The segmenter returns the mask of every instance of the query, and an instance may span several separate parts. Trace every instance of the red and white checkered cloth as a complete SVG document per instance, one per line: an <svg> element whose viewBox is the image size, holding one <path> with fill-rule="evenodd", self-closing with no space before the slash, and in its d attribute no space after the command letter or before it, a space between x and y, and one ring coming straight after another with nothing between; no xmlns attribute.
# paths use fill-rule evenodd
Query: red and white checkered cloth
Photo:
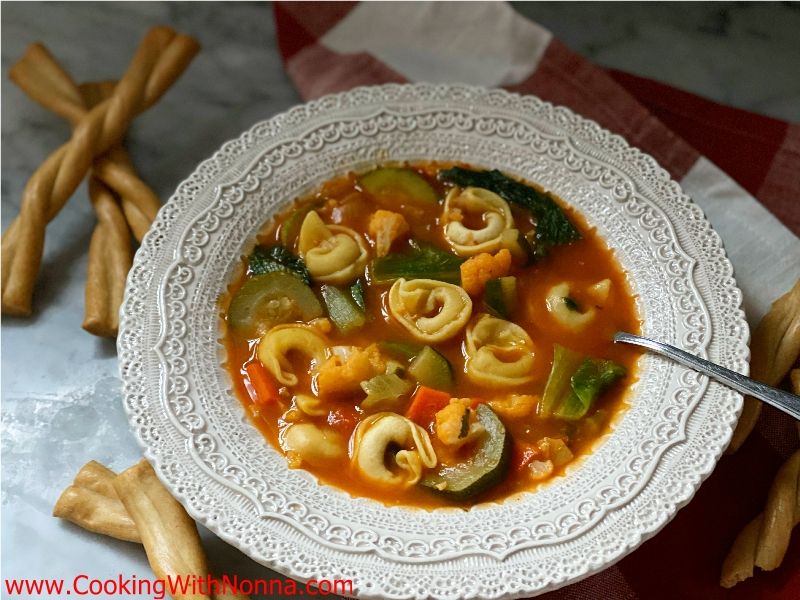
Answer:
<svg viewBox="0 0 800 600"><path fill-rule="evenodd" d="M288 73L305 100L363 85L415 81L469 83L533 94L593 119L656 158L702 208L723 239L744 296L748 319L753 327L777 297L789 289L800 275L800 126L717 104L663 84L592 64L555 39L549 31L517 14L507 3L471 3L454 10L452 3L370 2L281 2L274 5L279 45ZM781 569L756 576L728 591L717 585L722 561L737 532L762 509L770 483L781 461L798 445L793 420L765 407L758 427L736 455L724 457L693 500L660 533L616 565L592 577L550 594L552 598L757 598L800 599L800 535L795 535Z"/></svg>

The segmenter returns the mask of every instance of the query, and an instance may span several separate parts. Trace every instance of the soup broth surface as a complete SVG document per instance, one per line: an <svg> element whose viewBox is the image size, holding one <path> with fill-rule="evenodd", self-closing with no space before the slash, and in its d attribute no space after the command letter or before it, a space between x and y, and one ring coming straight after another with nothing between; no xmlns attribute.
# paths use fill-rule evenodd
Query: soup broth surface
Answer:
<svg viewBox="0 0 800 600"><path fill-rule="evenodd" d="M548 247L543 256L533 256L542 215L513 202L495 203L500 194L483 195L500 208L484 210L459 197L478 186L458 186L439 175L453 164L425 162L384 169L377 175L349 173L326 182L318 191L297 200L264 226L257 240L263 256L293 257L310 270L309 287L322 311L312 302L304 304L308 320L286 308L294 302L293 287L269 292L260 305L249 297L237 300L252 279L268 277L253 257L244 257L241 272L223 299L227 364L237 396L272 447L286 455L291 467L307 469L323 483L391 505L405 505L428 509L502 500L561 475L608 431L636 377L637 349L611 342L615 331L640 332L634 297L611 248L567 201L548 195L580 235L580 239ZM454 275L457 284L472 288L467 295L448 287L444 298L415 307L415 317L437 321L452 299L467 296L471 311L462 325L463 312L439 326L457 329L445 339L425 340L405 322L392 299L392 287L423 279L435 299L438 278ZM431 277L378 280L383 251L391 257L412 257L424 247L450 257L445 275L431 270ZM557 346L567 349L574 363L562 378L563 388L555 407L542 405ZM469 256L453 238L471 243L508 215L512 222L500 245ZM364 382L378 376L398 384L394 397L366 408ZM298 324L324 342L324 352L315 358L287 333L279 343L276 333ZM484 404L505 429L505 453L496 465L478 454L490 454L497 437L483 419L490 418ZM468 339L483 317L498 331L497 338L477 340L483 349L470 349ZM448 473L461 469L477 482L464 493L446 493L456 487ZM426 346L436 353L423 378L413 366ZM330 277L328 259L338 252L348 257ZM491 280L507 279L501 284L483 282L487 273L464 265L486 264ZM598 387L584 412L579 414L594 385L607 374L610 380ZM433 451L435 464L426 467L424 447ZM498 265L500 254L511 255L511 266ZM390 419L368 421L375 414L396 415ZM378 427L384 427L385 444L376 440ZM405 468L404 455L422 466ZM381 230L391 233L387 252ZM515 376L498 380L508 367ZM449 426L459 430L448 437L443 431ZM521 182L542 193L536 184ZM486 366L478 354L490 357Z"/></svg>

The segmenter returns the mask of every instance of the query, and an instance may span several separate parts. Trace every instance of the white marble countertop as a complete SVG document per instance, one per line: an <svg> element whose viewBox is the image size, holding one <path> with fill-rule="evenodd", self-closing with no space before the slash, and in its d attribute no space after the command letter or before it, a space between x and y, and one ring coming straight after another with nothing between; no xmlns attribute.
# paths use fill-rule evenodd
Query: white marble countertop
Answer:
<svg viewBox="0 0 800 600"><path fill-rule="evenodd" d="M56 498L82 464L93 458L120 470L140 456L122 411L114 342L92 337L81 329L88 240L95 220L83 186L48 229L46 252L36 296L34 318L2 319L2 577L71 578L82 571L99 578L123 575L151 576L141 548L84 532L49 515ZM297 103L299 98L283 70L277 50L271 8L264 3L124 3L5 3L2 12L2 226L4 231L17 212L20 195L30 173L69 135L66 123L28 100L7 78L8 69L31 41L43 41L78 81L119 78L145 29L161 22L198 37L204 48L185 74L157 105L136 120L127 142L139 171L164 200L195 165L249 126ZM552 30L564 42L599 63L655 78L726 103L793 121L800 121L800 47L796 43L800 9L786 4L732 5L728 3L694 4L535 4L518 5L519 10ZM210 559L218 571L258 578L275 576L204 531Z"/></svg>

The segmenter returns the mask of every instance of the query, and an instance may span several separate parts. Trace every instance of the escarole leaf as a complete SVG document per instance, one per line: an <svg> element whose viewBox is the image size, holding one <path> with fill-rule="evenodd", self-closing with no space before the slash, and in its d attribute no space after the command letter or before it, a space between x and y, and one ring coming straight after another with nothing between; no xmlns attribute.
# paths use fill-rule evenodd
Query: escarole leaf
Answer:
<svg viewBox="0 0 800 600"><path fill-rule="evenodd" d="M460 285L460 267L463 260L455 255L437 248L411 241L412 248L410 252L389 254L373 261L370 272L372 279L377 282L388 282L399 278L416 279L432 279Z"/></svg>
<svg viewBox="0 0 800 600"><path fill-rule="evenodd" d="M261 275L272 272L285 272L296 276L303 280L309 286L312 282L311 277L302 258L296 256L284 247L276 245L277 246L256 246L249 258L248 263L249 271L251 275Z"/></svg>
<svg viewBox="0 0 800 600"><path fill-rule="evenodd" d="M581 239L581 234L554 199L552 195L516 181L497 170L483 171L474 171L458 167L454 167L439 172L438 176L439 180L465 187L478 187L487 189L497 194L507 201L527 209L533 213L537 221L533 251L535 259L545 257L552 246L566 244Z"/></svg>
<svg viewBox="0 0 800 600"><path fill-rule="evenodd" d="M568 420L576 420L585 416L593 406L598 397L626 374L626 368L610 360L588 357L584 358L575 352L555 344L553 365L539 409L542 416L553 416Z"/></svg>

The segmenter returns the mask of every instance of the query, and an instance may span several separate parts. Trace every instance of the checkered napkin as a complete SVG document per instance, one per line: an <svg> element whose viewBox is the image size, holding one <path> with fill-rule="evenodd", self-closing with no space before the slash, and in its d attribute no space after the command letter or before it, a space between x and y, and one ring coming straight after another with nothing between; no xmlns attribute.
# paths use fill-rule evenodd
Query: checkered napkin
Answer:
<svg viewBox="0 0 800 600"><path fill-rule="evenodd" d="M788 290L800 275L800 126L717 104L657 82L592 64L554 38L550 32L518 14L507 3L471 3L454 10L452 3L372 2L283 2L273 5L279 44L288 75L306 100L360 85L416 81L466 83L537 95L547 101L566 106L627 139L633 145L652 155L702 208L724 242L745 300L745 308L751 327L756 325L773 300ZM724 457L692 501L660 533L623 560L599 574L548 595L553 598L800 598L800 535L796 535L780 570L760 574L728 591L717 585L722 561L737 532L761 510L776 469L798 442L792 420L766 407L757 428L736 455Z"/></svg>

